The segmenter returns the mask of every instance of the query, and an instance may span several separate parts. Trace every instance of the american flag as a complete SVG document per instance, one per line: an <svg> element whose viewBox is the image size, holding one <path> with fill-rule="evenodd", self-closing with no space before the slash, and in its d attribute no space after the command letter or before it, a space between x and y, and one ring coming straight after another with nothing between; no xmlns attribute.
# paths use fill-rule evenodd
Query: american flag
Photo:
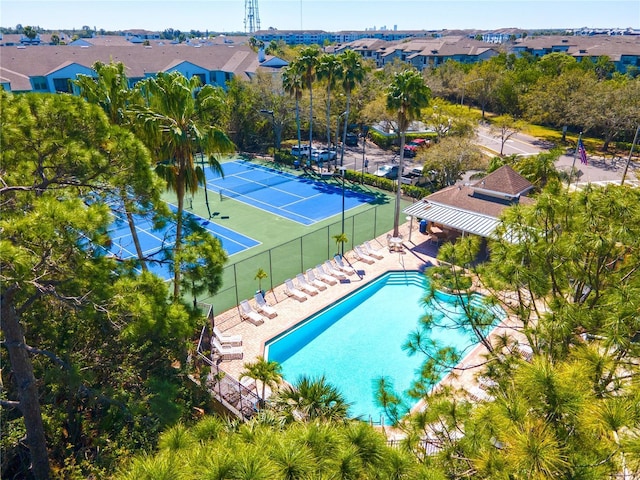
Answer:
<svg viewBox="0 0 640 480"><path fill-rule="evenodd" d="M578 151L580 156L580 160L582 164L586 165L588 164L586 151L583 143L581 139L578 142Z"/></svg>

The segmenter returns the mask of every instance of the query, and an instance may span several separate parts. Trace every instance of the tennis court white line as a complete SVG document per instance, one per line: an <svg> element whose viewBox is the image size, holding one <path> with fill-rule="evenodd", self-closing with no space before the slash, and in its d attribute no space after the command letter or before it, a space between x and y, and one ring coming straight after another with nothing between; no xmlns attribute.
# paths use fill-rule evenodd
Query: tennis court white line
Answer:
<svg viewBox="0 0 640 480"><path fill-rule="evenodd" d="M295 197L302 199L309 198L286 190L281 189L276 186L266 184L259 182L248 180L242 178L242 180L249 184L256 184L262 187L250 192L252 193L259 190L266 189L276 191ZM220 187L221 190L223 190L223 194L224 196L224 191L228 191L238 196L244 196L249 197L249 195L240 193L230 188L226 187ZM295 181L295 179L289 179L286 181ZM236 174L231 176L237 176ZM206 183L209 184L209 182Z"/></svg>
<svg viewBox="0 0 640 480"><path fill-rule="evenodd" d="M317 197L320 197L324 194L322 193L318 193L309 197L300 197L300 199L289 203L282 206L285 207L289 207L289 206L298 204L303 201L313 199Z"/></svg>
<svg viewBox="0 0 640 480"><path fill-rule="evenodd" d="M231 197L227 196L227 199L234 200L254 208L258 208L264 210L268 213L292 221L297 221L290 217L293 216L309 220L311 223L307 225L311 225L314 224L322 220L315 220L309 217L285 210L279 207L276 207L268 203L258 200L252 198L245 195L239 194L230 190L227 190L233 193L238 196ZM264 205L273 209L282 210L283 212L287 212L289 216L284 215L270 210L265 208L261 208L258 204ZM252 204L242 199L251 198L252 200ZM306 197L301 197L302 200ZM223 194L224 197L224 191Z"/></svg>
<svg viewBox="0 0 640 480"><path fill-rule="evenodd" d="M218 227L223 228L233 232L237 235L245 238L254 242L255 242L255 245L248 245L209 228L201 224L200 226L212 235L219 238L228 240L231 243L242 246L245 250L262 244L263 243L253 238L233 230L227 227L220 226ZM185 210L185 213L210 224L218 225L210 219L207 219L197 214L187 210ZM177 209L177 206L169 202L165 202L169 205Z"/></svg>

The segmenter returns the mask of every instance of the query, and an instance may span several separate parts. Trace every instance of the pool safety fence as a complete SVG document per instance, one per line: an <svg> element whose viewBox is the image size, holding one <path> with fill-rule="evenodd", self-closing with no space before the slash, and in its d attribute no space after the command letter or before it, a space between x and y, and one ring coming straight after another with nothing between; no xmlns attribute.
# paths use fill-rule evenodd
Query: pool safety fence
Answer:
<svg viewBox="0 0 640 480"><path fill-rule="evenodd" d="M201 372L200 378L209 394L219 402L229 413L242 420L247 421L256 413L259 403L259 397L253 388L242 383L220 367L220 362L216 360L214 349L211 346L211 338L212 332L209 325L205 325L201 332L197 348L198 367Z"/></svg>
<svg viewBox="0 0 640 480"><path fill-rule="evenodd" d="M442 451L442 441L437 440L433 439L423 439L418 442L417 448L426 456L431 456L436 454ZM400 448L403 446L404 440L400 439L387 439L387 445L391 447Z"/></svg>
<svg viewBox="0 0 640 480"><path fill-rule="evenodd" d="M342 222L338 221L250 257L226 266L223 271L223 281L221 290L213 297L202 299L213 305L216 313L228 310L238 305L243 299L252 299L259 285L255 277L259 268L263 269L269 276L261 281L262 289L268 292L288 278L295 278L296 274L303 272L331 258L340 251L340 244L336 242L336 236L342 233ZM344 251L349 251L355 246L375 238L393 228L393 216L388 214L388 210L379 210L380 207L377 206L344 219L344 231L348 239L344 246Z"/></svg>

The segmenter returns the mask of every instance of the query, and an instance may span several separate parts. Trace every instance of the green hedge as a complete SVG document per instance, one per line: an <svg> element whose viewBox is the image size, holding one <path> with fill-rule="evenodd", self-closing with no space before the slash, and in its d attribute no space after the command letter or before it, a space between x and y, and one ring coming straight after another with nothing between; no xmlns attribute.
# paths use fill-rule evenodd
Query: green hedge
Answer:
<svg viewBox="0 0 640 480"><path fill-rule="evenodd" d="M385 149L390 149L394 146L399 146L399 139L397 135L385 135L375 130L371 129L370 130L369 138L379 147ZM437 138L437 134L434 132L424 133L407 133L405 136L406 143L418 138L430 139L434 143Z"/></svg>
<svg viewBox="0 0 640 480"><path fill-rule="evenodd" d="M362 181L366 184L386 191L395 192L396 190L396 181L366 173L364 175L360 172L349 170L345 170L345 177L346 179L357 183ZM420 199L432 193L430 189L406 184L402 186L403 193L407 196Z"/></svg>
<svg viewBox="0 0 640 480"><path fill-rule="evenodd" d="M429 189L412 185L404 185L403 190L404 194L412 198L419 199L423 198L433 192Z"/></svg>
<svg viewBox="0 0 640 480"><path fill-rule="evenodd" d="M371 129L369 131L369 138L379 147L383 149L390 149L396 142L397 136L393 135L387 136L375 130Z"/></svg>

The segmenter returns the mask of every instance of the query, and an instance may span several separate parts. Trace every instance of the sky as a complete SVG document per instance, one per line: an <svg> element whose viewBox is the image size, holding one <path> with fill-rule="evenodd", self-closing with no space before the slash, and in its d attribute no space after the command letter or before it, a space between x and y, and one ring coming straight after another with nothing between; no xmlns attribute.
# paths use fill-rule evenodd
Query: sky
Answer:
<svg viewBox="0 0 640 480"><path fill-rule="evenodd" d="M540 29L611 28L640 28L640 0L507 0L503 1L491 0L341 0L170 0L0 0L0 27L37 26L47 30L92 28L110 30L142 29L160 31L170 28L187 32L191 30L214 32L245 32L245 3L257 2L261 29L272 27L279 30L323 30L327 31L381 29L415 30L472 29L489 30L503 28Z"/></svg>

